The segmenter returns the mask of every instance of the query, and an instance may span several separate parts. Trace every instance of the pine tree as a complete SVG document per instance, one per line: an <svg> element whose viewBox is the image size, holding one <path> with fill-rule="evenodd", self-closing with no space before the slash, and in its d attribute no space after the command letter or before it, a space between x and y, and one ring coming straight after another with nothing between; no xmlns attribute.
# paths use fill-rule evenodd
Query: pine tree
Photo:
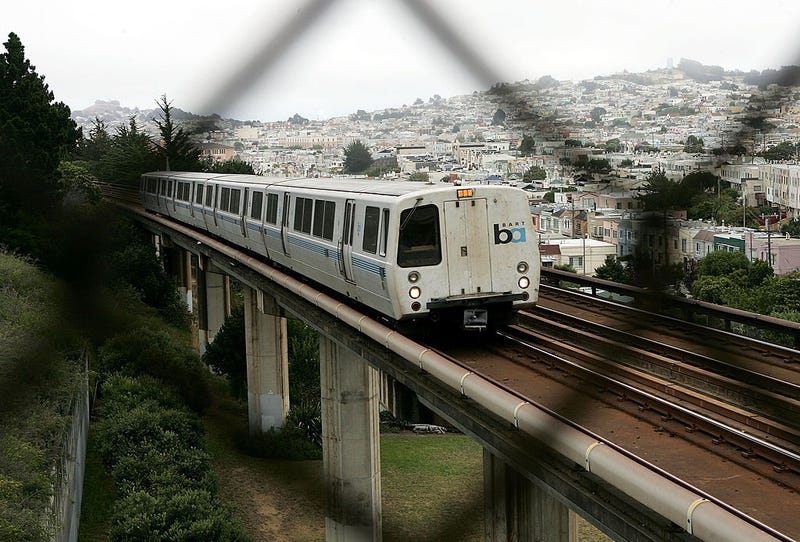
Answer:
<svg viewBox="0 0 800 542"><path fill-rule="evenodd" d="M57 168L62 157L75 148L80 137L80 131L70 117L70 110L63 102L54 102L54 96L44 81L44 77L37 74L35 68L25 56L25 49L16 33L10 33L8 39L4 44L6 52L0 55L0 150L0 191L6 203L12 205L33 205L55 197L56 189Z"/></svg>
<svg viewBox="0 0 800 542"><path fill-rule="evenodd" d="M202 171L202 165L200 161L200 150L192 143L189 133L182 128L175 125L172 116L172 106L165 94L156 102L161 110L160 119L153 119L159 128L162 142L158 145L166 170L185 171Z"/></svg>

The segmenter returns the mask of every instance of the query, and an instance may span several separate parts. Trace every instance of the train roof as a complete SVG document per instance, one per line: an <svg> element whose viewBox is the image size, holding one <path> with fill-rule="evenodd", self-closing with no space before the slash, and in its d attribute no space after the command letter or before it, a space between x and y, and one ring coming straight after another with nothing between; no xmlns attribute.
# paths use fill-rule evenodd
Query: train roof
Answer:
<svg viewBox="0 0 800 542"><path fill-rule="evenodd" d="M455 187L448 183L438 183L341 177L331 178L299 178L265 177L252 175L234 174L213 174L207 173L162 171L164 172L152 172L147 174L187 181L210 180L221 182L234 183L260 184L265 186L278 185L284 187L379 195L400 197L411 194L428 192L447 189L451 190Z"/></svg>

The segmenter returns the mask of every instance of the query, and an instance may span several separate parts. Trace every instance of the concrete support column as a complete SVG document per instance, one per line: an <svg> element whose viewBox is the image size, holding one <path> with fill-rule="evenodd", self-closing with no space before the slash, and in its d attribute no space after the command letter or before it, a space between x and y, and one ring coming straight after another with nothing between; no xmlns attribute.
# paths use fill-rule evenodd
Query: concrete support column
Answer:
<svg viewBox="0 0 800 542"><path fill-rule="evenodd" d="M192 266L192 253L187 250L182 249L178 249L177 260L177 283L179 292L186 305L188 313L193 313Z"/></svg>
<svg viewBox="0 0 800 542"><path fill-rule="evenodd" d="M322 404L323 460L327 502L326 521L326 542L382 541L382 528L378 404L379 374L355 354L341 347L326 337L320 335L320 363Z"/></svg>
<svg viewBox="0 0 800 542"><path fill-rule="evenodd" d="M484 526L486 542L513 542L533 540L540 542L571 542L576 540L575 518L568 508L488 451L484 449L484 503L485 509Z"/></svg>
<svg viewBox="0 0 800 542"><path fill-rule="evenodd" d="M248 416L250 433L255 434L282 427L285 422L289 407L288 350L287 319L280 316L280 309L274 299L266 296L259 291L245 286L244 293L244 309L247 375Z"/></svg>
<svg viewBox="0 0 800 542"><path fill-rule="evenodd" d="M226 317L231 314L230 295L230 280L227 275L211 271L211 263L207 257L200 256L198 263L197 282L198 326L199 344L201 355L205 352L207 346L222 326Z"/></svg>
<svg viewBox="0 0 800 542"><path fill-rule="evenodd" d="M208 330L208 340L211 342L231 312L230 303L230 278L226 275L208 271L206 273L206 302Z"/></svg>

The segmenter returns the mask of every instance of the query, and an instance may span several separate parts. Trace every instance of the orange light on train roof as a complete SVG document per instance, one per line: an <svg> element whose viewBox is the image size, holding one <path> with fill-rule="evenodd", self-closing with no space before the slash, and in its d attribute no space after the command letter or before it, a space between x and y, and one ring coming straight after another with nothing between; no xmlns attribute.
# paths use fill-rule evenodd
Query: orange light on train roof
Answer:
<svg viewBox="0 0 800 542"><path fill-rule="evenodd" d="M464 198L473 197L474 193L472 188L463 188L457 190L457 196L459 199Z"/></svg>

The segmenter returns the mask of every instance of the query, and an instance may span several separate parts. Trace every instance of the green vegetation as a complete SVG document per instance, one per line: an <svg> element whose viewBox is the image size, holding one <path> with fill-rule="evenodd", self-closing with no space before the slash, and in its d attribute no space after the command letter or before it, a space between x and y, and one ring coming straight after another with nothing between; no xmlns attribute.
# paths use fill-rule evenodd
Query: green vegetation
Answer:
<svg viewBox="0 0 800 542"><path fill-rule="evenodd" d="M321 458L322 439L319 367L319 345L317 333L301 321L290 319L287 324L289 338L290 408L286 425L279 430L274 430L262 435L250 435L248 427L243 427L233 435L233 441L242 452L252 456L259 457L300 460ZM244 317L241 308L233 310L203 356L203 361L228 380L232 395L238 399L246 399L246 363Z"/></svg>
<svg viewBox="0 0 800 542"><path fill-rule="evenodd" d="M523 177L523 181L527 182L531 182L537 180L542 180L546 179L546 171L542 167L537 165L533 165L524 173Z"/></svg>
<svg viewBox="0 0 800 542"><path fill-rule="evenodd" d="M370 168L373 162L369 149L360 140L356 140L348 145L344 150L345 157L343 167L344 173L361 173Z"/></svg>
<svg viewBox="0 0 800 542"><path fill-rule="evenodd" d="M3 407L0 411L0 540L49 540L53 526L50 504L54 486L59 480L64 441L72 418L72 403L80 389L84 375L82 359L73 353L79 345L72 340L69 325L62 325L64 316L53 302L63 295L57 282L22 258L0 251L0 386Z"/></svg>

